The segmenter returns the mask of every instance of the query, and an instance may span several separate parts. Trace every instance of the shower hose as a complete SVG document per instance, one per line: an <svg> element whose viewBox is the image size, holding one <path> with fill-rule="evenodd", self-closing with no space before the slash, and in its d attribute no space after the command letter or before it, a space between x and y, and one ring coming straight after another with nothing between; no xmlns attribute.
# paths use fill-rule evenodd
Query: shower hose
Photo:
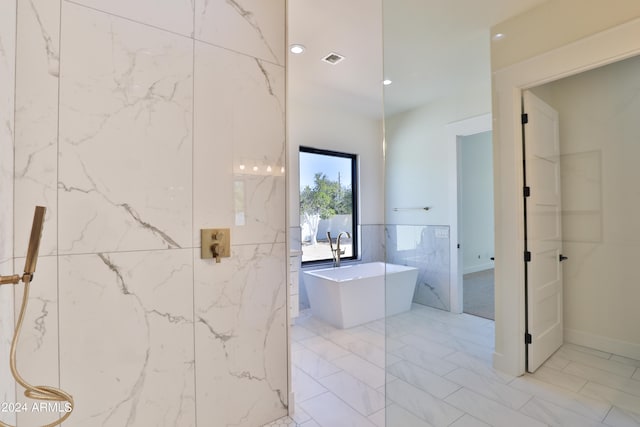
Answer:
<svg viewBox="0 0 640 427"><path fill-rule="evenodd" d="M51 423L41 426L44 427L53 427L59 425L67 419L71 414L73 409L74 403L72 396L63 390L49 386L34 386L25 381L18 371L16 365L16 349L25 314L29 293L31 278L31 274L25 274L22 278L24 285L23 297L20 311L12 340L10 352L10 368L15 381L25 389L24 394L27 398L44 401L52 401L67 402L70 404L64 408L65 413L62 417ZM0 421L0 427L14 427L1 421Z"/></svg>

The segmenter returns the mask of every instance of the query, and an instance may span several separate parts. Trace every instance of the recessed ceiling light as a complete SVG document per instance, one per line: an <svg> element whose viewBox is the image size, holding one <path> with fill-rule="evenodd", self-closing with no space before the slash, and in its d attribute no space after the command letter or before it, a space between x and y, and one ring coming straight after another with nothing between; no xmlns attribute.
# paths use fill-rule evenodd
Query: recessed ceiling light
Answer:
<svg viewBox="0 0 640 427"><path fill-rule="evenodd" d="M383 80L383 85L387 86L388 85L392 84L392 80L388 79L384 79L386 80Z"/></svg>
<svg viewBox="0 0 640 427"><path fill-rule="evenodd" d="M292 44L289 49L291 53L296 54L300 54L304 52L305 51L305 47L303 45L299 44Z"/></svg>
<svg viewBox="0 0 640 427"><path fill-rule="evenodd" d="M493 35L492 39L496 41L499 40L503 39L505 36L505 34L501 33L495 33L497 34Z"/></svg>

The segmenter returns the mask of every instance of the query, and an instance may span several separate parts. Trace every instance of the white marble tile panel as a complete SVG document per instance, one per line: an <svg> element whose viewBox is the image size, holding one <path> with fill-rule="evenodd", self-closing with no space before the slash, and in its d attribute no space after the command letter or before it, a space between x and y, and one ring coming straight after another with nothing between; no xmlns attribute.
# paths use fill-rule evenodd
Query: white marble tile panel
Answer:
<svg viewBox="0 0 640 427"><path fill-rule="evenodd" d="M571 361L571 360L565 358L555 353L548 359L544 362L544 366L558 370L561 370L565 368Z"/></svg>
<svg viewBox="0 0 640 427"><path fill-rule="evenodd" d="M423 352L416 348L409 345L393 351L392 354L419 366L436 374L442 376L458 368L458 365L444 360L428 353Z"/></svg>
<svg viewBox="0 0 640 427"><path fill-rule="evenodd" d="M192 249L180 249L167 251L145 251L111 254L95 254L63 256L59 258L60 386L75 397L75 410L64 426L119 425L187 426L195 426L194 364L192 270Z"/></svg>
<svg viewBox="0 0 640 427"><path fill-rule="evenodd" d="M385 407L385 398L384 394L370 387L365 383L357 379L344 371L319 379L319 382L330 391L359 412L361 414L365 416L369 416Z"/></svg>
<svg viewBox="0 0 640 427"><path fill-rule="evenodd" d="M21 2L17 17L18 27L16 67L15 160L15 211L22 213L14 217L16 231L15 250L16 256L25 256L32 222L34 206L41 205L47 208L43 233L39 253L43 255L57 254L57 199L58 121L60 1L34 0L27 2Z"/></svg>
<svg viewBox="0 0 640 427"><path fill-rule="evenodd" d="M384 369L380 368L373 364L353 354L332 361L333 364L339 368L344 370L356 378L373 388L377 388L385 384L385 373Z"/></svg>
<svg viewBox="0 0 640 427"><path fill-rule="evenodd" d="M292 390L295 394L295 399L297 403L299 403L326 392L328 390L314 379L296 366L292 366ZM296 407L296 413L299 411ZM298 422L304 421L303 419Z"/></svg>
<svg viewBox="0 0 640 427"><path fill-rule="evenodd" d="M14 331L14 286L0 286L0 361L4 361L0 366L0 402L16 402L15 389L16 385L9 368L9 364L5 362L9 360L11 342ZM0 262L0 274L5 275L13 274L13 261ZM13 425L16 423L15 414L9 413L0 413L0 421Z"/></svg>
<svg viewBox="0 0 640 427"><path fill-rule="evenodd" d="M547 425L528 416L513 410L483 396L465 388L462 388L445 399L446 402L471 415L495 427L511 427L515 426L524 427L542 427Z"/></svg>
<svg viewBox="0 0 640 427"><path fill-rule="evenodd" d="M464 368L460 368L444 376L451 381L514 410L521 408L527 401L531 399L531 394L515 389L501 382L490 379Z"/></svg>
<svg viewBox="0 0 640 427"><path fill-rule="evenodd" d="M590 367L596 368L621 376L629 378L634 374L635 367L622 363L604 358L582 351L561 347L556 354L560 356L575 362L579 362Z"/></svg>
<svg viewBox="0 0 640 427"><path fill-rule="evenodd" d="M631 411L637 411L640 406L640 396L633 395L614 388L592 382L588 382L579 393L592 398L603 400L610 403L615 406Z"/></svg>
<svg viewBox="0 0 640 427"><path fill-rule="evenodd" d="M314 420L312 419L310 420L305 422L300 426L309 427L323 427Z"/></svg>
<svg viewBox="0 0 640 427"><path fill-rule="evenodd" d="M444 398L460 388L459 385L438 375L436 375L416 365L406 362L401 362L388 366L387 371L396 377L410 384L439 398Z"/></svg>
<svg viewBox="0 0 640 427"><path fill-rule="evenodd" d="M300 403L300 407L308 413L320 426L345 427L375 427L374 424L355 410L331 393L325 393Z"/></svg>
<svg viewBox="0 0 640 427"><path fill-rule="evenodd" d="M200 244L200 228L221 227L230 228L232 244L246 244L286 242L285 207L285 172L281 171L285 164L285 75L283 67L196 41L195 62L194 170L194 247Z"/></svg>
<svg viewBox="0 0 640 427"><path fill-rule="evenodd" d="M581 394L574 393L557 386L539 381L530 376L523 376L513 380L509 385L514 388L533 395L539 399L549 401L564 408L583 415L594 420L601 421L612 406L600 400L588 397Z"/></svg>
<svg viewBox="0 0 640 427"><path fill-rule="evenodd" d="M16 33L16 0L0 2L0 73L1 77L0 82L0 265L4 264L3 268L8 268L13 256L14 204L14 137L15 81ZM0 334L0 340L5 338ZM1 385L0 390L5 389Z"/></svg>
<svg viewBox="0 0 640 427"><path fill-rule="evenodd" d="M595 368L576 362L571 362L564 370L563 372L577 376L599 384L605 385L615 389L620 390L633 395L640 396L640 381L631 378L619 376L603 370Z"/></svg>
<svg viewBox="0 0 640 427"><path fill-rule="evenodd" d="M533 398L519 411L524 414L536 419L550 426L577 427L605 427L603 423L590 419L547 401Z"/></svg>
<svg viewBox="0 0 640 427"><path fill-rule="evenodd" d="M559 386L565 388L574 392L578 392L587 382L587 377L580 375L571 375L570 371L565 372L549 367L545 364L534 373L529 375L538 380Z"/></svg>
<svg viewBox="0 0 640 427"><path fill-rule="evenodd" d="M399 426L406 427L429 427L433 426L400 406L392 403L386 407L386 427L392 427ZM385 427L384 422L380 427Z"/></svg>
<svg viewBox="0 0 640 427"><path fill-rule="evenodd" d="M195 38L221 47L278 64L285 65L285 0L195 0Z"/></svg>
<svg viewBox="0 0 640 427"><path fill-rule="evenodd" d="M299 342L300 344L327 360L331 360L348 355L350 352L323 337L317 336Z"/></svg>
<svg viewBox="0 0 640 427"><path fill-rule="evenodd" d="M16 353L19 372L32 384L59 387L58 307L58 277L57 258L53 256L39 256L36 273L33 282L30 286L29 298L25 313L25 316ZM52 414L29 411L17 414L17 421L19 425L44 425L53 420ZM15 314L17 319L23 300L24 284L15 287ZM18 385L17 393L21 401L27 400L23 397L24 389ZM22 268L25 258L16 258L16 264Z"/></svg>
<svg viewBox="0 0 640 427"><path fill-rule="evenodd" d="M165 1L143 0L130 1L124 0L73 0L74 3L80 4L115 15L152 26L184 35L189 37L193 36L194 7L193 0L179 0Z"/></svg>
<svg viewBox="0 0 640 427"><path fill-rule="evenodd" d="M385 347L385 341L386 341L384 333L375 332L375 331L363 325L345 330L359 339L381 347Z"/></svg>
<svg viewBox="0 0 640 427"><path fill-rule="evenodd" d="M402 407L428 423L435 426L447 426L464 414L446 402L431 395L401 380L396 380L387 384L386 393L387 399Z"/></svg>
<svg viewBox="0 0 640 427"><path fill-rule="evenodd" d="M634 412L623 410L614 406L608 414L604 420L604 424L614 427L640 427L640 412Z"/></svg>
<svg viewBox="0 0 640 427"><path fill-rule="evenodd" d="M211 260L201 260L198 253L194 253L195 275L196 370L198 380L197 397L198 401L197 416L199 425L206 425L213 419L218 420L221 425L236 424L240 426L249 427L286 415L287 400L286 291L286 243L279 244L231 246L232 256L217 263Z"/></svg>
<svg viewBox="0 0 640 427"><path fill-rule="evenodd" d="M191 247L192 239L192 166L193 42L187 38L63 1L62 20L65 41L60 74L59 232L59 251L63 254Z"/></svg>

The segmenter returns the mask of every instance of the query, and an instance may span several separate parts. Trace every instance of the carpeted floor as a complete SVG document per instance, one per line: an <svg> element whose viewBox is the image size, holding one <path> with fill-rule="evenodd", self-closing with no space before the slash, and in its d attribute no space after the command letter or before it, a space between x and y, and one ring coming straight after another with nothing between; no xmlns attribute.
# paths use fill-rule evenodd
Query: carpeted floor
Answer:
<svg viewBox="0 0 640 427"><path fill-rule="evenodd" d="M463 311L466 313L494 320L494 270L490 269L474 273L467 274L463 276Z"/></svg>

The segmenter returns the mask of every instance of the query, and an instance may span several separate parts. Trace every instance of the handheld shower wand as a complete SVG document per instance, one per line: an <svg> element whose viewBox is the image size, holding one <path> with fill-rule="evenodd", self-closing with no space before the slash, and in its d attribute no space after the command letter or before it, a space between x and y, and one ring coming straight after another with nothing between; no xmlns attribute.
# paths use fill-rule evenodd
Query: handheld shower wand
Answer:
<svg viewBox="0 0 640 427"><path fill-rule="evenodd" d="M16 352L17 344L24 319L29 293L30 284L33 279L36 267L43 224L46 211L46 207L36 206L23 275L0 276L0 285L7 284L18 284L21 280L24 284L24 292L20 311L16 325L11 345L10 356L10 368L15 381L25 389L24 394L27 398L38 400L67 402L64 415L57 420L42 427L53 427L59 425L69 417L73 409L74 403L72 396L63 390L54 387L41 385L39 386L34 386L25 381L17 370ZM0 421L0 427L14 427L1 421Z"/></svg>

